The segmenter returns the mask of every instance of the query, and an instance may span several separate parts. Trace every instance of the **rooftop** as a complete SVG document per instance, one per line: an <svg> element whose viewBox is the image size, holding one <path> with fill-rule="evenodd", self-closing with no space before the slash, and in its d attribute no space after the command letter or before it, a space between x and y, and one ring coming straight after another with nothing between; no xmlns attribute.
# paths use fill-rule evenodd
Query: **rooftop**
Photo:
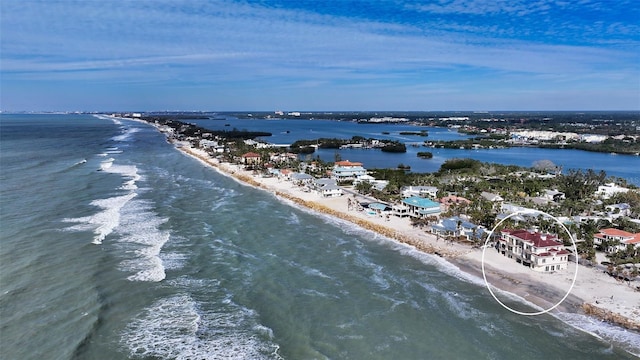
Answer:
<svg viewBox="0 0 640 360"><path fill-rule="evenodd" d="M538 232L531 232L527 230L522 229L514 230L506 230L506 229L501 232L519 239L525 242L532 243L536 247L540 247L561 246L562 242L558 242L556 237L552 235L548 235L542 234Z"/></svg>
<svg viewBox="0 0 640 360"><path fill-rule="evenodd" d="M439 203L437 203L429 199L415 196L414 197L410 197L406 199L402 200L402 202L408 205L414 206L422 208L429 208L438 207L439 209Z"/></svg>

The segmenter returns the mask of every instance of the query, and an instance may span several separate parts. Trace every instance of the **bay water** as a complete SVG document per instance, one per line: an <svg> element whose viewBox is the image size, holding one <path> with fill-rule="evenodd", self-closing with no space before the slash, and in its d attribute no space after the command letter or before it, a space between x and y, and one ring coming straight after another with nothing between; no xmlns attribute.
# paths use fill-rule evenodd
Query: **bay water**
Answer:
<svg viewBox="0 0 640 360"><path fill-rule="evenodd" d="M551 358L626 359L640 353L640 335L584 316L564 313L529 317L512 314L494 301L481 280L467 275L438 257L428 255L342 221L295 206L267 192L244 185L179 152L155 128L140 122L87 115L1 115L0 122L0 352L3 359L480 359L546 359Z"/></svg>
<svg viewBox="0 0 640 360"><path fill-rule="evenodd" d="M597 172L603 170L610 176L621 178L634 185L640 186L640 156L593 152L570 149L549 149L529 147L520 147L466 150L462 149L442 149L421 146L426 141L448 141L469 139L476 136L459 133L454 129L420 126L401 123L392 124L380 123L363 123L317 119L240 119L229 116L220 116L215 120L192 120L191 122L209 129L222 130L235 129L271 132L272 136L262 137L261 140L277 144L290 144L300 139L312 140L322 138L351 139L354 135L369 138L394 140L407 144L407 153L387 153L374 149L319 149L308 157L319 157L325 161L333 162L338 154L341 159L362 162L366 168L393 168L400 164L411 166L411 172L424 173L437 171L446 160L454 158L471 158L484 162L531 167L539 160L549 160L561 167L565 173L571 169L584 171L591 169ZM432 151L433 159L423 159L418 157L417 152ZM429 136L416 135L424 130Z"/></svg>

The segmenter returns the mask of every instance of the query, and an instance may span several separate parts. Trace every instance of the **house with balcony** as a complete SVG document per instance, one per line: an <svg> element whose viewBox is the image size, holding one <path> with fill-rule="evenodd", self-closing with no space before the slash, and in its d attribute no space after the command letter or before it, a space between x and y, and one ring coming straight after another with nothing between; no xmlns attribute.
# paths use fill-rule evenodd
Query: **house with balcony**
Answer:
<svg viewBox="0 0 640 360"><path fill-rule="evenodd" d="M444 238L448 238L452 237L457 238L464 238L468 241L476 242L480 242L486 231L482 226L476 225L464 219L457 216L439 220L438 224L431 225L431 233Z"/></svg>
<svg viewBox="0 0 640 360"><path fill-rule="evenodd" d="M347 160L345 161L341 161L335 162L334 166L331 172L331 178L332 178L339 182L342 181L352 181L356 179L361 176L366 175L366 169L362 165L362 163L356 162L351 162Z"/></svg>
<svg viewBox="0 0 640 360"><path fill-rule="evenodd" d="M439 215L441 211L440 204L430 199L414 196L402 200L400 205L393 206L393 213L399 216L424 217L431 216L435 216Z"/></svg>
<svg viewBox="0 0 640 360"><path fill-rule="evenodd" d="M243 164L248 165L253 165L260 164L263 157L259 154L254 152L249 152L242 155L241 154L242 162Z"/></svg>
<svg viewBox="0 0 640 360"><path fill-rule="evenodd" d="M338 197L343 195L343 191L341 187L337 185L336 179L324 178L319 179L315 179L313 186L318 193L324 197Z"/></svg>
<svg viewBox="0 0 640 360"><path fill-rule="evenodd" d="M613 228L600 229L600 232L594 235L594 245L599 246L604 248L605 252L612 253L625 250L629 244L631 245L636 249L640 248L640 233L633 233Z"/></svg>
<svg viewBox="0 0 640 360"><path fill-rule="evenodd" d="M565 249L562 243L553 235L540 233L522 229L512 230L505 229L500 232L500 236L497 243L497 248L498 252L507 257L515 260L516 262L528 267L535 271L542 272L553 272L567 269L568 259L570 252Z"/></svg>

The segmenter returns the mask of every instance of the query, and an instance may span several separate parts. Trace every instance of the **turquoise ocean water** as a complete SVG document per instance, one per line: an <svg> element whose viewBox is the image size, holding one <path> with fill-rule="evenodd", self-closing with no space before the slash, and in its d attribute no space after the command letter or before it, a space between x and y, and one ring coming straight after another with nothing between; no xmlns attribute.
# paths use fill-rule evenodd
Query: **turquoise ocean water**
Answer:
<svg viewBox="0 0 640 360"><path fill-rule="evenodd" d="M626 359L640 353L640 335L583 316L559 313L528 318L509 313L492 299L480 279L469 277L439 258L427 255L341 221L297 207L270 194L235 182L174 149L155 129L143 123L84 115L2 115L0 121L0 352L4 359L475 359Z"/></svg>

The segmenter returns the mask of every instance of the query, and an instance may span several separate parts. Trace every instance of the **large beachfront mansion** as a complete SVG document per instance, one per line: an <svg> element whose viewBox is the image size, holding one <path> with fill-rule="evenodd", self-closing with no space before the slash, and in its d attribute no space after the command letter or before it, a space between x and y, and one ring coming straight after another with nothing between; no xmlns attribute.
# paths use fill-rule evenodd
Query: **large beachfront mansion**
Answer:
<svg viewBox="0 0 640 360"><path fill-rule="evenodd" d="M567 269L569 251L565 250L563 244L552 235L539 233L520 229L522 230L502 230L498 242L498 251L503 255L516 260L516 262L540 272L552 272Z"/></svg>

